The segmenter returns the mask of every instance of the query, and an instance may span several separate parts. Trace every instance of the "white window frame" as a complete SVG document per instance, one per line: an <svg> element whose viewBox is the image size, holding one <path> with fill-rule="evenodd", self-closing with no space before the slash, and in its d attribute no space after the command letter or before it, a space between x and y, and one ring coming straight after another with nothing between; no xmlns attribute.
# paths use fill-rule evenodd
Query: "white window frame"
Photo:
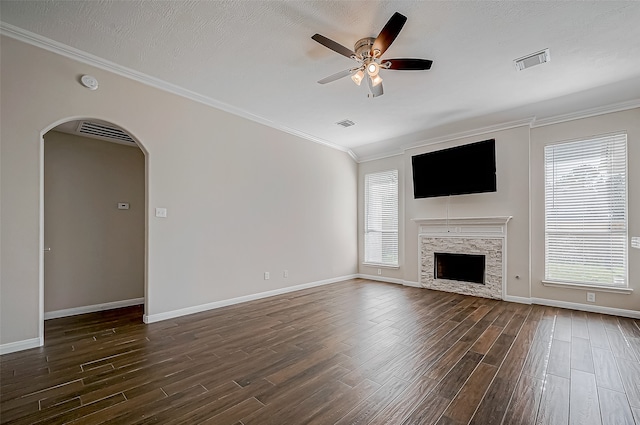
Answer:
<svg viewBox="0 0 640 425"><path fill-rule="evenodd" d="M398 169L392 169L378 172L368 173L364 175L364 236L363 241L364 249L363 264L381 267L399 268L399 225L398 221L399 207L398 199L399 187ZM388 179L392 187L384 189L384 179ZM377 185L377 190L372 194L372 186Z"/></svg>
<svg viewBox="0 0 640 425"><path fill-rule="evenodd" d="M628 144L626 132L614 133L549 144L544 147L544 218L545 234L544 257L545 277L542 283L548 286L571 287L617 292L630 292L628 274ZM562 178L577 178L574 171L586 166L594 176L593 190L587 187L582 188L571 182L565 183L563 195ZM624 190L606 192L606 182L612 182L612 176L623 179ZM612 149L613 145L617 159L607 162L606 155L597 156L596 150ZM590 221L585 214L594 211ZM604 255L598 256L598 250L603 250ZM563 203L567 205L561 209L557 205ZM561 161L557 159L558 154L564 156ZM581 271L568 270L569 266ZM608 246L604 245L603 240L608 240ZM608 266L596 264L608 262ZM609 198L603 198L602 194L607 194Z"/></svg>

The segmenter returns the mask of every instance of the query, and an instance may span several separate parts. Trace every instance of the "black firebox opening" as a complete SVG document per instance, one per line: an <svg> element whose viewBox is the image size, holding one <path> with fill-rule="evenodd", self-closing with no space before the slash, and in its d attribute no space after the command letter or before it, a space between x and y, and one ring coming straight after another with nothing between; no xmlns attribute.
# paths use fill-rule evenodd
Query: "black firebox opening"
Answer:
<svg viewBox="0 0 640 425"><path fill-rule="evenodd" d="M434 253L435 260L434 263L434 277L437 279L444 279L461 281L481 284L485 284L484 280L485 268L485 255L480 255L441 253Z"/></svg>

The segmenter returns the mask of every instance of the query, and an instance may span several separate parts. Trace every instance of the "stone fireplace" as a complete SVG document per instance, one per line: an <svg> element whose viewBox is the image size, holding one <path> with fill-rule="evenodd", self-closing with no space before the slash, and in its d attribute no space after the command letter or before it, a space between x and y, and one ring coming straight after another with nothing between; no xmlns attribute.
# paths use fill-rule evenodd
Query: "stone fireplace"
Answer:
<svg viewBox="0 0 640 425"><path fill-rule="evenodd" d="M426 288L469 295L498 299L503 299L505 293L507 224L511 217L480 217L476 218L424 219L413 220L418 224L419 262L419 277L421 285Z"/></svg>

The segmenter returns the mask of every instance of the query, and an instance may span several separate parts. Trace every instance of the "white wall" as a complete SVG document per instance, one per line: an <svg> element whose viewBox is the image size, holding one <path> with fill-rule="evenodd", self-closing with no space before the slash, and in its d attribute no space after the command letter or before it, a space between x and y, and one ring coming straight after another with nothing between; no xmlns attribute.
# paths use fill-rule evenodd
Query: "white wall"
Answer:
<svg viewBox="0 0 640 425"><path fill-rule="evenodd" d="M586 303L586 290L549 287L543 286L544 268L543 260L544 252L543 146L548 143L621 131L628 132L628 152L629 236L640 236L640 108L534 128L524 126L435 144L405 151L402 155L361 163L359 169L359 217L363 216L363 174L397 167L401 178L400 215L404 217L399 236L401 254L399 269L382 269L382 277L414 284L418 281L418 257L417 227L412 218L445 218L449 202L449 217L514 216L508 225L507 277L507 295L535 302L555 304L562 303L580 304L587 309L614 309L640 312L640 250L629 248L629 287L634 290L632 294L597 293L596 303ZM414 199L410 156L495 137L496 149L498 189L496 193L462 195L442 198ZM359 269L362 274L377 276L377 270L362 264L363 227L360 223L358 236L360 247Z"/></svg>
<svg viewBox="0 0 640 425"><path fill-rule="evenodd" d="M97 118L116 124L140 141L147 158L148 243L146 314L156 315L184 308L307 283L353 275L357 270L357 165L347 153L322 146L230 114L2 36L0 89L1 93L1 280L0 344L29 340L39 336L40 178L41 133L61 121L81 117ZM101 82L98 91L85 90L77 81L81 74L92 74ZM154 217L154 207L168 208L168 219ZM264 271L271 271L271 280L263 280ZM282 270L289 269L289 278L282 278Z"/></svg>
<svg viewBox="0 0 640 425"><path fill-rule="evenodd" d="M45 246L52 250L45 253L44 311L49 312L144 297L145 209L145 157L139 148L53 131L45 135L44 187L44 216ZM129 202L129 210L118 210L117 202Z"/></svg>

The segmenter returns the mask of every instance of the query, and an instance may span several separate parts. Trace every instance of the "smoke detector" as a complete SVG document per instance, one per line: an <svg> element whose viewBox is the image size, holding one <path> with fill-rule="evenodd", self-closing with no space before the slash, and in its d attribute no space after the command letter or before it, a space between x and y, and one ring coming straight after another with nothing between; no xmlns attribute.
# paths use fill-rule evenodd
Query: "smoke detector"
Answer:
<svg viewBox="0 0 640 425"><path fill-rule="evenodd" d="M550 61L550 53L548 48L541 51L533 53L518 59L514 60L514 64L516 68L516 70L521 71L528 68L545 63Z"/></svg>
<svg viewBox="0 0 640 425"><path fill-rule="evenodd" d="M80 79L80 81L82 85L90 90L97 90L99 85L98 81L95 77L88 75L83 75Z"/></svg>

